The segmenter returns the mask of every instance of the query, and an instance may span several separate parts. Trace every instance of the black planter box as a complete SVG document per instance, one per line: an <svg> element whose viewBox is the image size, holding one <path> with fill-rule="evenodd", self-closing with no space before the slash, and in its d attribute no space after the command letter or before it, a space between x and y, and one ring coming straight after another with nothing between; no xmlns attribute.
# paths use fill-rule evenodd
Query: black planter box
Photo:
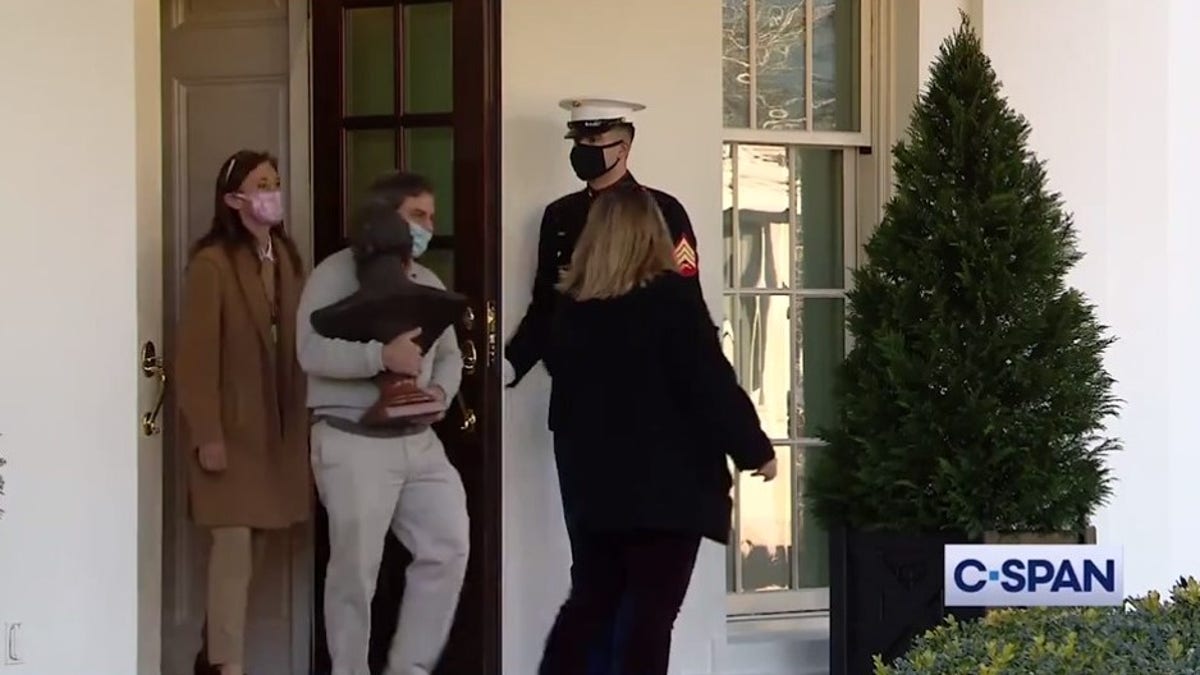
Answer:
<svg viewBox="0 0 1200 675"><path fill-rule="evenodd" d="M952 533L925 535L855 531L835 526L830 532L830 669L831 675L868 675L873 672L873 656L879 654L887 664L904 655L914 638L943 622L949 613L961 621L983 617L984 608L945 608L943 594L944 545L974 543L965 536Z"/></svg>

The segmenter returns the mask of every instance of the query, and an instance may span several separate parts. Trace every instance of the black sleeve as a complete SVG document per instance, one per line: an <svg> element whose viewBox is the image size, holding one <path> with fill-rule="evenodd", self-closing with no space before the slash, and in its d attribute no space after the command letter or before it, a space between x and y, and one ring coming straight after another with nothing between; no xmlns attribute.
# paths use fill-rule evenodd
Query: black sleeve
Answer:
<svg viewBox="0 0 1200 675"><path fill-rule="evenodd" d="M703 301L703 295L699 279L699 257L696 236L691 222L686 210L677 199L664 194L659 204L672 236L672 245L678 250L682 241L691 249L693 269L689 273L681 269L682 276L688 280L690 288L696 299Z"/></svg>
<svg viewBox="0 0 1200 675"><path fill-rule="evenodd" d="M554 249L555 217L548 206L544 212L539 231L537 266L530 303L524 316L506 346L505 356L513 368L515 376L509 387L516 386L527 373L543 358L550 331L557 273L557 262Z"/></svg>
<svg viewBox="0 0 1200 675"><path fill-rule="evenodd" d="M703 301L686 284L681 284L674 307L665 311L672 317L666 358L670 371L675 374L681 397L691 409L695 425L701 425L718 440L740 471L756 470L775 457L774 448L764 432L752 402L737 381L736 374L722 351L717 330Z"/></svg>

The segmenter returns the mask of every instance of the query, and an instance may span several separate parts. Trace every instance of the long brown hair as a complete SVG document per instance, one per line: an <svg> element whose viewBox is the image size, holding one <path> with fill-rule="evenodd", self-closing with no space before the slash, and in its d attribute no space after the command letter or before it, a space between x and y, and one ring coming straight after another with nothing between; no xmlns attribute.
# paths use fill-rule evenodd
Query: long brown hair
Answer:
<svg viewBox="0 0 1200 675"><path fill-rule="evenodd" d="M677 270L667 226L660 210L652 195L641 187L617 187L601 193L590 207L586 224L573 253L570 266L557 286L559 290L578 300L598 299L618 297L646 284L666 272Z"/></svg>
<svg viewBox="0 0 1200 675"><path fill-rule="evenodd" d="M219 244L230 254L239 246L254 247L253 236L244 225L239 212L226 203L225 197L229 194L238 192L242 183L250 172L267 162L278 171L278 160L269 153L249 150L240 150L221 163L215 182L214 215L209 231L198 239L191 250L193 256L201 250ZM276 227L271 234L283 245L294 273L299 278L303 273L302 264L297 247L284 227Z"/></svg>

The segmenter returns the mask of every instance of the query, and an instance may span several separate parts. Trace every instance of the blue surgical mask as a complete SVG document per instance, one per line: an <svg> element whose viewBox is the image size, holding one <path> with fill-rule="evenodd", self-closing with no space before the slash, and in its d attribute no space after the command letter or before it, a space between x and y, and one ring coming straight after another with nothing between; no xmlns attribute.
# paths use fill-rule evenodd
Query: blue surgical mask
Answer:
<svg viewBox="0 0 1200 675"><path fill-rule="evenodd" d="M419 225L409 223L411 235L413 240L413 257L418 258L424 254L428 248L433 236L432 232Z"/></svg>

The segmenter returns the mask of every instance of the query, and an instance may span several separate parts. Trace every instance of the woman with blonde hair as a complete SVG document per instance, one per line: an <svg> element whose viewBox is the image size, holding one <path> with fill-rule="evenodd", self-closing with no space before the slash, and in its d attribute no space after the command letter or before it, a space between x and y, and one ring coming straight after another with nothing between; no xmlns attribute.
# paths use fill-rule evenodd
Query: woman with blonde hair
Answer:
<svg viewBox="0 0 1200 675"><path fill-rule="evenodd" d="M554 382L549 422L563 450L556 456L564 502L579 530L573 553L572 588L547 639L540 675L577 675L586 671L587 657L597 632L612 623L623 597L629 597L629 635L619 672L628 675L666 675L673 627L688 587L702 537L728 544L732 482L725 456L732 458L737 468L771 480L776 472L774 451L720 347L717 332L702 300L677 271L667 228L651 194L634 187L606 190L594 202L569 267L559 285L563 306L556 313L551 343Z"/></svg>

